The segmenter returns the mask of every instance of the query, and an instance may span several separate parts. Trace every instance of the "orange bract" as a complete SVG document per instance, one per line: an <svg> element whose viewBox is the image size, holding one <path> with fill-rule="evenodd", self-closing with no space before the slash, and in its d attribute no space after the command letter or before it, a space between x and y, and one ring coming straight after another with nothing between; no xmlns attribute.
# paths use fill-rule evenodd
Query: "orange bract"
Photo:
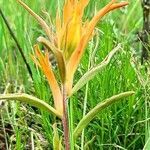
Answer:
<svg viewBox="0 0 150 150"><path fill-rule="evenodd" d="M85 31L82 36L80 40L80 41L76 47L76 48L72 54L68 63L67 64L67 71L68 71L67 75L68 83L67 82L68 93L70 93L72 88L74 74L80 61L82 56L84 52L84 50L92 34L92 31L93 33L95 27L98 22L104 15L112 10L122 7L128 4L128 2L113 3L117 0L113 0L109 3L96 14L89 23L86 28Z"/></svg>
<svg viewBox="0 0 150 150"><path fill-rule="evenodd" d="M118 2L117 4L116 0L112 0L104 7L93 17L89 23L86 22L88 21L83 22L82 18L84 13L84 10L88 4L90 0L65 0L62 19L60 15L57 11L56 20L56 31L55 33L50 30L50 28L42 18L35 13L25 4L22 1L18 0L19 3L37 20L44 30L49 39L49 42L48 40L43 38L40 42L41 42L47 46L54 54L58 62L58 67L60 71L61 78L62 84L65 84L67 91L68 96L71 92L73 83L74 74L77 68L84 53L84 51L87 45L98 22L104 15L113 10L127 5L129 3L127 2ZM51 68L51 67L48 62L47 53L46 53L45 57L41 54L39 50L36 50L36 57L37 55L39 62L35 61L40 66L48 80L49 83L52 90L53 95L56 109L62 111L60 105L62 105L62 97L61 92ZM52 35L56 36L54 37L50 36Z"/></svg>
<svg viewBox="0 0 150 150"><path fill-rule="evenodd" d="M35 51L35 56L31 56L33 57L33 61L39 66L44 73L47 79L49 84L52 91L53 96L54 98L54 102L56 110L60 112L62 115L63 111L62 96L60 89L55 77L54 73L53 73L51 65L49 61L49 53L47 52L46 51L45 56L42 54L38 46L39 45L35 45L34 47Z"/></svg>

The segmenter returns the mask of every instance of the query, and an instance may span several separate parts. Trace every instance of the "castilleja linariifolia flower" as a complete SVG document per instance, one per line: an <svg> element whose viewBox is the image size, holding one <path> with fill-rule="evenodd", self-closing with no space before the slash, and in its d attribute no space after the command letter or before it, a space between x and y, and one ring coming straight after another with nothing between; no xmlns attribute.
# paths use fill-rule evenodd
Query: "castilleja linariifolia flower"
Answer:
<svg viewBox="0 0 150 150"><path fill-rule="evenodd" d="M44 44L47 48L53 52L58 64L59 72L60 70L61 81L65 86L66 91L67 95L70 95L72 89L73 83L74 74L77 68L84 53L86 47L93 34L94 28L104 15L111 11L119 8L124 6L128 4L128 2L116 2L116 0L112 0L104 7L100 10L98 12L90 21L84 21L82 20L84 13L84 11L90 0L65 0L62 16L57 11L55 27L55 32L51 30L51 27L47 25L47 23L39 16L35 13L25 4L22 1L18 0L19 3L36 19L44 30L48 38L40 37L39 36L38 41ZM48 52L42 54L38 46L36 44L35 49L35 53L37 55L33 58L36 63L41 68L45 75L48 81L52 91L53 96L56 110L63 114L62 93L60 87L58 83L52 70L51 64L49 62L48 56Z"/></svg>
<svg viewBox="0 0 150 150"><path fill-rule="evenodd" d="M85 7L89 4L90 0L64 0L63 12L57 11L54 25L49 25L38 15L34 12L24 3L20 0L17 0L37 21L45 32L46 36L44 37L41 36L37 38L38 44L34 45L35 54L32 55L32 58L35 64L42 70L44 74L47 79L51 89L55 108L50 105L44 101L33 96L26 94L20 94L16 93L10 94L0 94L0 100L17 100L28 103L46 111L53 114L61 119L63 127L65 149L70 150L70 142L71 144L71 149L75 144L75 140L83 130L89 123L99 112L121 99L134 94L134 91L130 91L121 93L113 96L99 103L86 114L83 117L77 125L75 129L73 129L73 121L70 121L72 125L69 131L68 117L67 113L68 109L67 104L69 97L80 89L100 71L107 66L110 61L112 57L120 48L120 44L109 53L103 61L99 64L91 68L78 80L76 84L73 84L74 75L77 69L83 55L85 51L87 45L90 40L94 35L94 30L97 24L103 16L111 11L127 5L129 2L117 2L117 0L111 0L107 5L97 12L90 21L83 19ZM49 59L49 51L51 51L56 59L57 64L60 76L57 79ZM54 134L57 134L52 140L54 140L53 144L56 150L61 141L54 126ZM47 48L45 52L40 51L39 42ZM61 147L58 148L61 149Z"/></svg>

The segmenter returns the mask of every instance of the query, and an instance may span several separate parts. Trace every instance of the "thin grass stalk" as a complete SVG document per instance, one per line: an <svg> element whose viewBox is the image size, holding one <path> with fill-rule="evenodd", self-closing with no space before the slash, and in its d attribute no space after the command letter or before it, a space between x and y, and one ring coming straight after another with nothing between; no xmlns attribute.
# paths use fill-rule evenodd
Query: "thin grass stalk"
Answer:
<svg viewBox="0 0 150 150"><path fill-rule="evenodd" d="M85 94L84 98L83 111L83 117L84 117L86 113L87 103L88 92L89 82L86 84ZM84 150L84 129L83 129L81 137L81 150ZM89 71L91 62L90 59L91 61L91 56L90 56L88 65L88 69Z"/></svg>
<svg viewBox="0 0 150 150"><path fill-rule="evenodd" d="M69 100L69 123L70 137L70 141L71 145L70 143L70 149L73 150L74 150L75 145L73 144L75 143L73 135L74 128L73 124L74 126L74 122L73 109L73 99Z"/></svg>
<svg viewBox="0 0 150 150"><path fill-rule="evenodd" d="M64 134L64 138L65 150L70 150L70 146L69 133L68 118L68 114L67 109L68 111L67 102L67 98L65 84L63 84L62 88L63 102L63 116L62 121Z"/></svg>
<svg viewBox="0 0 150 150"><path fill-rule="evenodd" d="M5 128L5 122L4 124L5 119L4 121L2 110L0 110L1 118L2 125L3 131L4 136L3 134L5 141L6 148L5 146L6 150L10 149L8 147L8 145L7 134Z"/></svg>
<svg viewBox="0 0 150 150"><path fill-rule="evenodd" d="M25 64L29 74L31 78L32 79L33 79L32 72L29 64L28 63L23 51L15 35L10 26L8 21L3 13L2 9L0 7L0 14L3 19L6 26L7 26L8 30L16 45L20 53Z"/></svg>
<svg viewBox="0 0 150 150"><path fill-rule="evenodd" d="M83 116L84 117L86 113L87 103L87 99L88 91L89 83L87 83L86 86L85 94L84 101ZM86 130L83 129L81 137L81 150L84 150L84 131Z"/></svg>
<svg viewBox="0 0 150 150"><path fill-rule="evenodd" d="M92 47L93 49L93 44L91 47L91 52L89 57L88 70L94 66L94 60L96 53L96 51L98 47L99 42L98 39L99 39L97 34L95 46L93 51ZM89 81L86 85L85 92L84 102L83 111L83 118L85 116L87 107L87 101L88 95ZM81 137L81 150L84 150L84 129L83 129ZM91 42L94 43L94 41Z"/></svg>

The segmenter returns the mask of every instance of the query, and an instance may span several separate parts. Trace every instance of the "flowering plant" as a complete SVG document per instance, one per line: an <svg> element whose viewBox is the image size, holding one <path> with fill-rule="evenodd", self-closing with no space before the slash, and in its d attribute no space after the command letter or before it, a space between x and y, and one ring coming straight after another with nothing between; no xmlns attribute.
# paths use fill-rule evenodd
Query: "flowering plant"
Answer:
<svg viewBox="0 0 150 150"><path fill-rule="evenodd" d="M14 99L29 103L38 107L43 108L59 117L62 121L64 132L64 137L66 150L70 150L69 139L69 134L67 112L67 99L81 88L109 63L112 57L121 47L119 45L111 51L101 63L94 67L83 75L79 81L73 86L74 75L76 71L88 43L93 36L94 29L101 18L111 11L127 5L128 5L128 2L116 2L116 0L112 0L104 7L89 21L83 21L84 11L90 0L65 0L63 8L62 16L61 17L59 11L57 11L56 16L55 27L55 31L51 30L50 26L38 15L34 12L24 3L20 0L16 0L38 21L38 22L44 30L47 37L39 37L37 40L38 42L43 44L48 50L43 54L39 48L38 44L34 46L35 51L35 55L32 55L32 59L34 60L35 64L39 66L43 72L47 79L51 89L54 100L55 109L43 101L32 96L24 94L12 94L4 95L0 96L0 99ZM99 112L108 106L122 98L132 95L135 92L130 91L128 92L122 93L114 96L99 104L94 108L84 117L81 120L74 132L74 137L75 139L88 124L97 114ZM57 61L60 77L61 84L59 85L58 81L55 76L50 62L49 61L49 55L48 51L52 52Z"/></svg>

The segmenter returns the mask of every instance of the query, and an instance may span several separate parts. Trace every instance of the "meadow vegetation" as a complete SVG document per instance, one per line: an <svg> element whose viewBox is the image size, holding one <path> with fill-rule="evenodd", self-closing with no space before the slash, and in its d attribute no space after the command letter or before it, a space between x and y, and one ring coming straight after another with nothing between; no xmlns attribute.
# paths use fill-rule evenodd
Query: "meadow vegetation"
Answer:
<svg viewBox="0 0 150 150"><path fill-rule="evenodd" d="M133 96L127 97L112 105L98 114L81 133L83 134L76 139L76 145L72 139L70 145L74 145L75 149L94 150L150 150L150 112L149 108L150 92L150 74L149 65L140 65L140 57L142 44L139 40L137 33L142 30L143 20L140 0L130 0L128 6L109 13L99 22L95 29L95 36L92 37L87 47L84 55L74 77L75 84L88 70L101 62L108 54L115 47L120 44L120 49L113 57L110 63L90 81L80 89L70 98L68 106L69 110L69 124L72 133L83 116L86 114L100 102L114 95L127 91L132 91L136 92ZM43 73L34 63L31 57L34 52L33 46L37 43L37 38L46 35L34 18L14 0L0 0L0 6L23 51L32 72L32 79L29 73L19 51L1 16L0 19L0 94L17 93L27 93L45 101L52 106L54 102L52 96L51 90ZM46 150L53 149L54 142L58 134L63 145L63 129L60 120L55 116L30 105L16 101L0 101L0 149L21 150L33 149L42 150ZM64 1L60 0L26 0L25 3L35 12L44 18L50 25L55 23L56 9L62 9ZM101 8L107 4L111 0L91 0L85 10L83 20L90 20L95 13ZM59 78L55 63L52 70L56 70L56 74Z"/></svg>

